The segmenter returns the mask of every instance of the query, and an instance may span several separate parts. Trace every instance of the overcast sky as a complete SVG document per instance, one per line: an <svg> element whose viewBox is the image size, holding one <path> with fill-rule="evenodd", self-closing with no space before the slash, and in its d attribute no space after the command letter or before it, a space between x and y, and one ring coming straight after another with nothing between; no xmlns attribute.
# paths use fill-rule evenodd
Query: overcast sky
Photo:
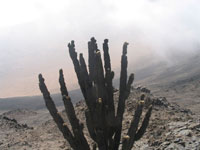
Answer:
<svg viewBox="0 0 200 150"><path fill-rule="evenodd" d="M113 68L117 70L119 65L122 45L124 41L129 42L129 62L136 65L138 61L153 59L157 57L170 61L173 56L185 55L194 51L198 51L200 40L200 0L0 0L0 97L6 97L32 95L36 95L40 94L38 87L38 83L37 74L42 73L46 80L47 85L52 93L57 92L59 87L58 82L58 70L63 67L68 88L72 89L76 88L76 79L71 61L68 54L67 43L71 40L75 40L76 48L78 52L84 53L85 58L87 55L87 42L92 36L96 37L100 50L104 38L109 38L109 42Z"/></svg>

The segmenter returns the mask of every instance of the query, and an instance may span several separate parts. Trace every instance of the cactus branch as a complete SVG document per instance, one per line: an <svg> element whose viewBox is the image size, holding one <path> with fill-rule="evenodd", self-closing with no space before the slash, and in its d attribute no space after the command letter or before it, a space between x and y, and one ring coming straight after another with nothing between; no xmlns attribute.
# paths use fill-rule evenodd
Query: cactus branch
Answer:
<svg viewBox="0 0 200 150"><path fill-rule="evenodd" d="M127 134L130 138L125 142L124 141L122 149L125 150L131 150L132 147L134 143L135 139L135 134L136 134L140 119L142 112L143 106L143 102L140 101L137 106L135 113L134 118L131 123L130 127Z"/></svg>
<svg viewBox="0 0 200 150"><path fill-rule="evenodd" d="M79 145L80 148L85 150L89 150L89 146L85 137L84 136L83 132L83 128L76 116L73 104L72 105L71 99L68 94L68 93L64 80L64 78L63 73L62 68L59 73L60 75L59 79L61 92L63 97L63 100L66 112L69 120L72 127L72 129L75 139L78 141Z"/></svg>
<svg viewBox="0 0 200 150"><path fill-rule="evenodd" d="M66 124L64 124L64 121L58 112L54 103L46 86L44 82L44 79L40 73L39 75L39 86L44 98L46 106L50 113L57 125L59 129L62 133L64 137L69 143L73 149L77 149L77 146L75 142L75 138L73 136L71 132Z"/></svg>
<svg viewBox="0 0 200 150"><path fill-rule="evenodd" d="M152 110L153 106L151 105L148 110L143 121L141 126L139 130L138 131L135 136L135 140L138 141L144 134L148 126L151 115Z"/></svg>
<svg viewBox="0 0 200 150"><path fill-rule="evenodd" d="M123 50L121 60L121 69L120 80L119 95L119 99L117 111L117 130L115 136L115 144L114 149L118 149L120 141L122 128L122 121L125 108L125 101L127 96L128 98L129 93L127 92L126 94L127 82L127 67L128 63L126 53L127 55L127 48L128 44L126 41L123 46Z"/></svg>
<svg viewBox="0 0 200 150"><path fill-rule="evenodd" d="M81 75L80 69L80 65L78 60L77 57L77 52L75 50L75 44L73 40L72 39L71 43L68 44L69 49L69 53L74 65L74 67L77 77L82 93L85 99L87 99L86 94L85 85L83 79Z"/></svg>

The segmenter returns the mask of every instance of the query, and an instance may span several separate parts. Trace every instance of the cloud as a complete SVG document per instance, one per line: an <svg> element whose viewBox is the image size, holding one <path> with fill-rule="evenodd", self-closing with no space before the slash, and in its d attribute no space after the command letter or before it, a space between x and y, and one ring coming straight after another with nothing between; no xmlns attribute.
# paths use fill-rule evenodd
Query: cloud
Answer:
<svg viewBox="0 0 200 150"><path fill-rule="evenodd" d="M75 40L76 48L78 52L83 52L87 61L87 42L92 36L96 37L100 50L104 38L109 38L110 51L113 64L113 68L118 69L122 46L123 42L126 41L130 43L128 52L129 56L129 64L134 64L138 67L137 62L142 62L157 58L168 60L172 60L183 55L199 50L200 37L199 39L200 32L199 28L200 24L200 11L198 7L200 3L198 0L168 0L166 1L156 0L87 0L83 1L79 0L42 0L32 0L28 1L24 0L9 0L0 2L0 16L1 20L0 31L0 83L0 96L24 95L39 94L37 82L37 74L41 72L45 75L46 81L48 82L50 90L59 89L57 81L59 68L63 68L66 74L66 81L71 89L77 87L75 75L73 72L73 67L67 51L67 44L71 39Z"/></svg>

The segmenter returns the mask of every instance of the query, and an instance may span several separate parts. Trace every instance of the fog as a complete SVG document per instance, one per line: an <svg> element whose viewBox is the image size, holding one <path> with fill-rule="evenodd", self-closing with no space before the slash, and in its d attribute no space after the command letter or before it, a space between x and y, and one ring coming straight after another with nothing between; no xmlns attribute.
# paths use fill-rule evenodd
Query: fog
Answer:
<svg viewBox="0 0 200 150"><path fill-rule="evenodd" d="M42 73L46 80L47 85L52 93L58 92L59 87L58 82L58 69L63 68L68 88L73 89L78 88L76 78L68 52L67 43L74 39L77 51L83 53L87 60L87 41L94 36L97 40L99 49L102 49L103 38L109 38L109 43L113 69L118 73L119 72L120 58L122 46L125 41L129 42L128 52L129 66L134 67L139 67L143 64L161 60L168 63L172 63L189 55L191 55L199 51L200 39L199 37L200 33L199 26L200 28L200 2L197 0L107 0L47 0L17 0L8 0L4 1L0 1L0 17L1 21L0 26L0 97L7 97L31 95L36 95L40 94L37 77L39 73Z"/></svg>

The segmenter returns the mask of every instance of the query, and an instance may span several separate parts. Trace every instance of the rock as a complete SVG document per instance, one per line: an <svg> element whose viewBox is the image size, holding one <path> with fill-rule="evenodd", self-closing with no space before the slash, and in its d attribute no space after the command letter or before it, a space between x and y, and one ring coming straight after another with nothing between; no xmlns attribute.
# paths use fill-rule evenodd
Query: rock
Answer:
<svg viewBox="0 0 200 150"><path fill-rule="evenodd" d="M188 142L187 140L185 148L189 150L200 150L200 138L198 137L192 137L192 139L188 139Z"/></svg>
<svg viewBox="0 0 200 150"><path fill-rule="evenodd" d="M166 146L170 145L170 142L166 141L167 142L164 142L160 145L162 146Z"/></svg>
<svg viewBox="0 0 200 150"><path fill-rule="evenodd" d="M19 124L16 119L12 119L6 116L0 116L0 127L3 127L1 128L5 127L5 128L18 130L19 129L32 129L34 128L30 127L26 124Z"/></svg>
<svg viewBox="0 0 200 150"><path fill-rule="evenodd" d="M150 93L150 90L144 87L139 89L142 91L140 92L149 93Z"/></svg>
<svg viewBox="0 0 200 150"><path fill-rule="evenodd" d="M182 139L178 138L177 137L174 141L174 143L178 143L182 141Z"/></svg>
<svg viewBox="0 0 200 150"><path fill-rule="evenodd" d="M11 119L5 116L3 116L3 120L4 119L8 121L11 121L15 123L17 123L16 119Z"/></svg>
<svg viewBox="0 0 200 150"><path fill-rule="evenodd" d="M184 148L185 146L185 142L179 142L179 144L183 146Z"/></svg>
<svg viewBox="0 0 200 150"><path fill-rule="evenodd" d="M183 130L178 133L178 136L190 136L191 138L192 132L192 131L188 129L184 130Z"/></svg>
<svg viewBox="0 0 200 150"><path fill-rule="evenodd" d="M185 148L181 145L173 143L170 144L170 145L165 148L165 150L185 150Z"/></svg>
<svg viewBox="0 0 200 150"><path fill-rule="evenodd" d="M169 128L170 129L181 128L181 127L185 128L188 122L184 122L178 121L180 122L171 122L168 124Z"/></svg>
<svg viewBox="0 0 200 150"><path fill-rule="evenodd" d="M156 140L158 141L153 141L151 144L151 146L157 146L161 145L161 141L160 141Z"/></svg>
<svg viewBox="0 0 200 150"><path fill-rule="evenodd" d="M153 104L157 106L161 106L168 107L169 105L169 103L165 97L159 97L161 98L157 98L153 100Z"/></svg>
<svg viewBox="0 0 200 150"><path fill-rule="evenodd" d="M187 127L193 130L199 128L200 130L200 124L198 123L195 123L191 124Z"/></svg>

